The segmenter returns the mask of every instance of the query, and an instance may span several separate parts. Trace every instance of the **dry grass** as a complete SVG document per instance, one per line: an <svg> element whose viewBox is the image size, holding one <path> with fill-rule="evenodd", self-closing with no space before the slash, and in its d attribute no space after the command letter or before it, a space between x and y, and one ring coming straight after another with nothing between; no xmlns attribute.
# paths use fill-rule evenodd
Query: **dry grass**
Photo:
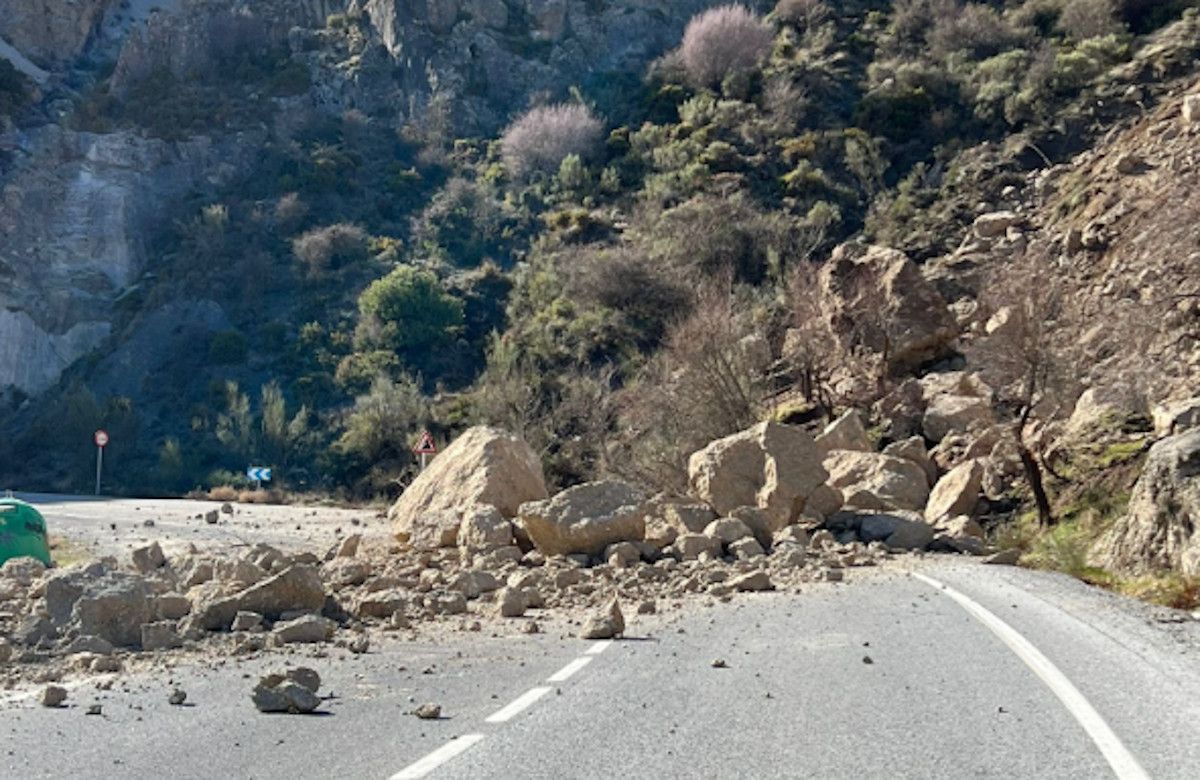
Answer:
<svg viewBox="0 0 1200 780"><path fill-rule="evenodd" d="M1020 565L1030 568L1064 573L1088 583L1141 601L1171 608L1190 611L1200 608L1200 578L1186 576L1176 572L1164 571L1133 576L1117 573L1091 563L1091 551L1099 539L1125 510L1129 495L1119 493L1100 496L1085 493L1076 504L1062 510L1066 519L1054 527L1040 528L1033 513L1022 514L993 533L993 543L1002 549L1016 548L1022 551Z"/></svg>
<svg viewBox="0 0 1200 780"><path fill-rule="evenodd" d="M60 567L65 567L92 560L95 556L85 548L66 538L52 535L49 539L49 545L51 552L51 557L55 566Z"/></svg>
<svg viewBox="0 0 1200 780"><path fill-rule="evenodd" d="M212 488L203 498L214 501L231 502L239 500L239 489L226 485Z"/></svg>
<svg viewBox="0 0 1200 780"><path fill-rule="evenodd" d="M1174 572L1166 572L1117 580L1112 589L1129 597L1171 608L1190 611L1200 609L1200 578L1190 577Z"/></svg>
<svg viewBox="0 0 1200 780"><path fill-rule="evenodd" d="M271 504L276 505L290 503L287 499L286 495L282 490L270 489L264 490L242 490L237 495L237 502L247 504Z"/></svg>

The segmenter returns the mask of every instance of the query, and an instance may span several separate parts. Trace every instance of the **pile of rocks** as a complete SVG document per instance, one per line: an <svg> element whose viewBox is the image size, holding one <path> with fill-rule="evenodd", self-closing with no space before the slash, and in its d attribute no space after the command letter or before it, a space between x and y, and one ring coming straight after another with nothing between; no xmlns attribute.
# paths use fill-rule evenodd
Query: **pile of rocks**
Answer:
<svg viewBox="0 0 1200 780"><path fill-rule="evenodd" d="M587 636L618 635L625 629L617 598L644 614L695 595L728 599L737 593L796 587L817 580L840 580L845 567L872 565L895 552L932 549L984 552L983 533L969 516L979 497L983 468L969 459L930 485L938 471L917 443L874 453L857 417L847 414L815 438L799 428L767 422L711 444L690 458L691 497L651 495L634 485L612 480L582 484L548 498L537 461L520 440L493 429L476 429L447 449L391 511L400 544L373 548L351 535L323 553L287 554L262 543L232 555L190 551L168 557L157 543L136 549L125 563L108 558L53 571L28 558L0 566L0 656L17 662L10 678L32 670L47 682L70 670L95 673L119 671L132 655L204 648L217 641L222 653L252 654L296 644L332 642L355 654L369 651L371 631L417 630L424 624L454 623L471 631L516 620L522 631L539 631L537 620L562 621L570 632Z"/></svg>

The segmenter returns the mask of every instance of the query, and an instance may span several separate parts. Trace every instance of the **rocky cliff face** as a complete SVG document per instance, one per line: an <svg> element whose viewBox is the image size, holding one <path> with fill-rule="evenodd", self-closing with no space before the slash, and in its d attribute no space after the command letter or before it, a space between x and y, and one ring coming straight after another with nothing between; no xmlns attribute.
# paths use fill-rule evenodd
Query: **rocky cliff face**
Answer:
<svg viewBox="0 0 1200 780"><path fill-rule="evenodd" d="M124 132L101 135L75 132L51 125L6 139L16 163L5 179L0 204L0 314L0 388L13 387L27 394L37 394L55 382L63 369L104 341L111 331L114 299L142 272L145 260L144 234L149 226L162 216L165 205L197 182L218 180L234 171L231 162L223 163L209 138L174 145Z"/></svg>
<svg viewBox="0 0 1200 780"><path fill-rule="evenodd" d="M44 68L54 68L69 62L79 55L97 33L106 12L118 4L117 0L0 0L0 36L33 62Z"/></svg>
<svg viewBox="0 0 1200 780"><path fill-rule="evenodd" d="M313 87L298 100L312 110L339 113L351 107L399 124L423 118L434 104L450 107L449 118L458 136L495 131L538 95L561 96L567 86L641 72L648 61L676 43L687 18L716 0L275 0L246 5L229 0L132 0L0 0L0 35L32 62L61 74L84 53L117 51L110 92L119 97L145 77L167 70L179 78L216 77L236 48L275 46L308 65ZM194 187L222 180L234 171L226 160L254 151L242 141L219 134L176 143L144 138L134 129L104 134L79 133L53 124L9 133L0 142L12 158L0 171L0 281L0 388L36 395L55 383L65 368L106 341L112 330L114 301L146 267L145 235L169 214L173 200Z"/></svg>
<svg viewBox="0 0 1200 780"><path fill-rule="evenodd" d="M640 73L647 62L677 43L686 21L698 11L719 4L711 0L401 0L366 0L361 7L381 45L404 72L406 99L400 102L411 116L421 112L432 98L442 98L454 107L454 118L460 127L476 131L497 129L536 94L561 95L565 85L585 86L600 77L621 73Z"/></svg>

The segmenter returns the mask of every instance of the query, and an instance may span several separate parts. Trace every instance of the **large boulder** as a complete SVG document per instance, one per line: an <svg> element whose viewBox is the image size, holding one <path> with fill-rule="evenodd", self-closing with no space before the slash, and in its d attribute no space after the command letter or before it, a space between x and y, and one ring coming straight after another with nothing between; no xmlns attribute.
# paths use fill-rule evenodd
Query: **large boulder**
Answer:
<svg viewBox="0 0 1200 780"><path fill-rule="evenodd" d="M1155 435L1160 438L1179 434L1200 426L1200 397L1184 400L1161 404L1152 409L1152 417Z"/></svg>
<svg viewBox="0 0 1200 780"><path fill-rule="evenodd" d="M884 247L843 244L835 250L829 262L822 268L819 278L822 311L833 331L848 349L865 348L886 357L889 369L898 374L948 354L958 333L958 325L941 295L922 275L916 265L901 251Z"/></svg>
<svg viewBox="0 0 1200 780"><path fill-rule="evenodd" d="M965 395L939 395L929 400L922 422L922 426L925 437L935 442L940 442L950 434L956 432L965 432L971 429L992 424L994 420L991 402L985 398Z"/></svg>
<svg viewBox="0 0 1200 780"><path fill-rule="evenodd" d="M71 625L79 634L100 637L115 646L126 647L140 647L142 639L142 625L155 620L155 596L142 577L118 572L109 572L102 578L90 584L74 603L71 614Z"/></svg>
<svg viewBox="0 0 1200 780"><path fill-rule="evenodd" d="M516 521L539 551L546 555L588 554L600 555L608 545L624 541L642 541L645 533L645 515L646 493L633 486L614 479L573 486L548 500L529 502L521 505Z"/></svg>
<svg viewBox="0 0 1200 780"><path fill-rule="evenodd" d="M1200 429L1158 441L1150 450L1142 473L1133 490L1127 513L1101 541L1098 548L1099 558L1108 567L1136 572L1158 569L1172 569L1190 576L1200 575Z"/></svg>
<svg viewBox="0 0 1200 780"><path fill-rule="evenodd" d="M848 411L836 420L825 427L821 434L815 437L815 442L822 456L833 450L843 450L874 451L874 447L868 438L859 413L853 409Z"/></svg>
<svg viewBox="0 0 1200 780"><path fill-rule="evenodd" d="M930 494L925 510L925 517L928 522L935 523L949 516L972 515L980 497L985 468L979 459L972 459L958 465L945 474L937 483Z"/></svg>
<svg viewBox="0 0 1200 780"><path fill-rule="evenodd" d="M455 537L463 513L478 504L493 505L504 517L514 517L522 503L548 498L540 460L530 447L521 438L498 429L480 426L469 429L438 455L404 492L390 510L389 515L395 535L402 543L413 539L445 541L450 532L440 530L452 528ZM437 525L437 529L429 532L429 523ZM452 546L455 540L451 537L448 541Z"/></svg>
<svg viewBox="0 0 1200 780"><path fill-rule="evenodd" d="M800 428L765 421L749 429L713 442L690 456L688 465L689 481L693 493L713 507L719 515L727 515L739 507L755 506L786 523L798 517L808 496L825 481L827 474L822 466L820 453L810 435Z"/></svg>
<svg viewBox="0 0 1200 780"><path fill-rule="evenodd" d="M918 435L903 440L894 442L886 446L883 450L883 454L910 460L920 466L926 473L930 486L934 485L938 478L938 470L927 449L924 439Z"/></svg>
<svg viewBox="0 0 1200 780"><path fill-rule="evenodd" d="M924 550L935 537L935 528L924 521L919 513L900 510L881 512L861 512L846 510L834 514L828 521L829 528L835 532L853 531L863 543L882 542L892 549L913 550Z"/></svg>
<svg viewBox="0 0 1200 780"><path fill-rule="evenodd" d="M1082 438L1116 432L1130 422L1143 421L1151 416L1145 397L1130 385L1117 384L1090 388L1084 391L1077 400L1066 426L1066 433L1071 437Z"/></svg>
<svg viewBox="0 0 1200 780"><path fill-rule="evenodd" d="M193 611L188 620L194 627L206 630L228 630L239 611L254 612L273 620L286 612L304 611L319 612L325 604L325 589L317 569L308 564L295 564L275 575L229 596L205 599L193 605Z"/></svg>
<svg viewBox="0 0 1200 780"><path fill-rule="evenodd" d="M841 450L835 450L826 457L824 464L829 474L829 484L841 491L845 506L865 510L901 510L920 511L924 509L929 495L926 472L919 465L909 460L876 453Z"/></svg>

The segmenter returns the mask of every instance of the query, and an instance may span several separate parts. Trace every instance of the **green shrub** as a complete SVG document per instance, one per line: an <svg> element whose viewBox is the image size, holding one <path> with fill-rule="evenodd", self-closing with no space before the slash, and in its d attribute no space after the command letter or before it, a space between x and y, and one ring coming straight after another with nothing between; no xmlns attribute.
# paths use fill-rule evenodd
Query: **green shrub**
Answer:
<svg viewBox="0 0 1200 780"><path fill-rule="evenodd" d="M408 266L400 266L387 275L368 286L358 299L359 324L355 334L355 343L360 351L379 349L395 352L408 366L423 367L436 357L433 353L453 343L464 326L464 308L462 302L445 292L433 273Z"/></svg>
<svg viewBox="0 0 1200 780"><path fill-rule="evenodd" d="M236 330L225 330L214 333L209 343L208 356L208 362L213 365L235 365L244 363L248 356L248 345L247 340L243 334Z"/></svg>

